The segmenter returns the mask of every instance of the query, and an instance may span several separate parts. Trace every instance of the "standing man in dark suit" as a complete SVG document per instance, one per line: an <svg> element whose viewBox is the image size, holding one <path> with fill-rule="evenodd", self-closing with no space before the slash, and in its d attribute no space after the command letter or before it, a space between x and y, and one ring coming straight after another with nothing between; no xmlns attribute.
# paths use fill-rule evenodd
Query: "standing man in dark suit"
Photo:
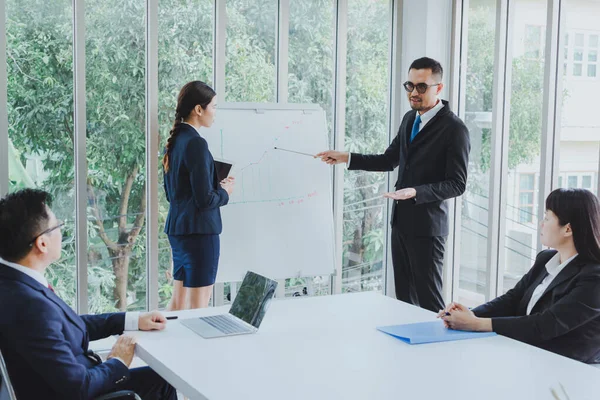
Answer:
<svg viewBox="0 0 600 400"><path fill-rule="evenodd" d="M383 196L394 200L391 222L392 228L391 246L394 271L396 297L400 300L434 311L444 308L442 293L442 270L446 239L449 232L448 213L448 199L459 196L466 190L468 158L470 147L469 133L465 125L450 109L448 103L438 97L443 88L442 80L443 72L441 65L433 59L425 57L416 60L411 64L407 80L404 84L412 110L405 114L396 137L382 155L366 155L335 151L326 151L316 155L329 164L346 163L349 170L391 171L398 166L398 179L395 185L396 191Z"/></svg>
<svg viewBox="0 0 600 400"><path fill-rule="evenodd" d="M19 400L56 399L92 399L106 393L122 390L133 390L145 400L173 400L177 399L175 389L149 368L128 369L134 356L135 338L131 336L120 336L105 362L88 348L89 341L122 334L127 330L164 330L166 321L163 315L156 311L148 313L118 313L79 316L63 301L55 293L44 276L45 269L60 258L62 237L60 228L65 224L58 220L48 206L49 194L40 190L26 189L7 196L0 200L0 304L2 317L0 321L0 349L5 359L10 377Z"/></svg>

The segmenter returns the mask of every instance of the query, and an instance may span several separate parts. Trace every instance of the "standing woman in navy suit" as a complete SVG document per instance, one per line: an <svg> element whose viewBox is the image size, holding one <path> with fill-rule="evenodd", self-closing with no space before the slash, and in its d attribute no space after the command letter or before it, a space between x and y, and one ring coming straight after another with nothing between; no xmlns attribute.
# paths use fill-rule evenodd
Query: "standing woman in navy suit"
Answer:
<svg viewBox="0 0 600 400"><path fill-rule="evenodd" d="M208 148L207 142L200 134L200 127L210 127L213 123L216 111L216 92L202 81L193 81L186 84L181 90L178 96L175 121L166 145L163 161L164 179L164 187L170 206L165 228L172 249L173 265L174 291L167 309L172 310L207 307L210 299L217 272L220 252L220 244L219 235L222 231L220 208L228 203L235 182L232 177L219 182L213 158Z"/></svg>

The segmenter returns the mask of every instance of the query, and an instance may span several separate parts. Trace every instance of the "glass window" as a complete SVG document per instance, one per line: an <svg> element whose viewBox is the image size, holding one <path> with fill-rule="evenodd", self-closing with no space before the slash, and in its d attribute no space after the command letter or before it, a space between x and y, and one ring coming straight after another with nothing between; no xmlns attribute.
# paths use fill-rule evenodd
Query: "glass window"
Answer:
<svg viewBox="0 0 600 400"><path fill-rule="evenodd" d="M109 0L101 2L86 2L85 20L86 26L87 151L88 173L88 270L89 308L92 313L119 310L137 310L146 308L146 287L145 214L146 210L145 185L146 176L145 169L145 0L133 0L125 2L117 0Z"/></svg>
<svg viewBox="0 0 600 400"><path fill-rule="evenodd" d="M568 175L567 186L569 188L577 188L578 186L578 178L579 177L570 175L569 177Z"/></svg>
<svg viewBox="0 0 600 400"><path fill-rule="evenodd" d="M529 58L538 59L543 57L543 40L544 34L542 26L537 26L527 25L525 28L525 37L524 41L525 51L525 57Z"/></svg>
<svg viewBox="0 0 600 400"><path fill-rule="evenodd" d="M521 174L520 184L520 188L523 192L523 190L529 191L533 191L535 182L534 180L536 175L532 174Z"/></svg>
<svg viewBox="0 0 600 400"><path fill-rule="evenodd" d="M596 192L597 188L600 147L600 121L597 116L597 111L594 105L597 91L600 87L599 79L581 81L568 75L563 77L561 98L558 102L561 106L559 164L559 173L565 176L565 183L567 187L584 187ZM596 18L591 17L600 13L600 3L593 0L566 0L562 2L564 17L561 21L560 31L571 31L576 30L588 32L587 44L597 50L598 40L598 27Z"/></svg>
<svg viewBox="0 0 600 400"><path fill-rule="evenodd" d="M575 39L574 41L573 60L573 76L582 76L583 72L583 58L584 48L583 50L584 42L584 35L579 33L574 35Z"/></svg>
<svg viewBox="0 0 600 400"><path fill-rule="evenodd" d="M333 78L334 74L335 16L335 3L331 0L295 0L290 3L289 27L288 72L288 102L293 103L315 103L320 105L325 111L327 115L329 134L331 135L333 95L334 85Z"/></svg>
<svg viewBox="0 0 600 400"><path fill-rule="evenodd" d="M60 297L72 307L76 305L75 226L73 130L73 45L72 4L70 0L39 1L29 0L7 0L5 4L6 16L6 33L7 87L8 97L7 101L9 148L1 150L3 158L8 150L9 176L9 191L13 192L26 187L36 187L50 192L54 199L52 208L58 218L67 222L62 230L63 240L63 251L61 260L47 269L46 276Z"/></svg>
<svg viewBox="0 0 600 400"><path fill-rule="evenodd" d="M545 24L547 2L542 0L517 0L515 4L515 17L511 22L514 34L512 48L512 71L510 85L511 96L509 129L508 164L507 196L505 230L505 245L502 265L499 266L503 273L499 282L500 292L506 292L530 269L537 253L538 241L537 227L538 199L538 185L540 166L540 156L542 129L542 109L544 89L543 85L544 69L544 59L529 59L519 51L524 38L517 35L521 30L521 24ZM522 179L519 183L516 179Z"/></svg>
<svg viewBox="0 0 600 400"><path fill-rule="evenodd" d="M569 72L568 66L569 64L569 37L568 33L565 33L564 38L564 42L563 61L564 59L563 66L563 75L567 75Z"/></svg>
<svg viewBox="0 0 600 400"><path fill-rule="evenodd" d="M383 152L389 143L387 98L389 91L389 40L390 18L388 0L357 0L348 3L348 29L346 99L346 136L345 147L347 151L370 154ZM343 263L343 291L382 290L383 284L384 235L386 222L383 218L386 203L380 195L386 190L386 174L362 171L346 171L344 188Z"/></svg>
<svg viewBox="0 0 600 400"><path fill-rule="evenodd" d="M519 222L524 223L532 223L535 217L533 214L534 206L535 174L521 174L520 179L519 208Z"/></svg>
<svg viewBox="0 0 600 400"><path fill-rule="evenodd" d="M520 197L520 204L524 205L528 205L533 204L533 193L521 192Z"/></svg>
<svg viewBox="0 0 600 400"><path fill-rule="evenodd" d="M288 103L315 103L320 105L326 113L330 143L333 143L331 135L333 118L334 64L335 26L335 2L331 0L295 0L290 2L289 25L288 70ZM309 279L286 279L285 286L286 296L296 296L308 294L330 294L330 284L331 280L329 276L320 276Z"/></svg>
<svg viewBox="0 0 600 400"><path fill-rule="evenodd" d="M275 58L277 7L277 0L229 0L226 2L227 22L225 88L225 99L229 102L272 102L276 100L276 65Z"/></svg>
<svg viewBox="0 0 600 400"><path fill-rule="evenodd" d="M469 306L475 306L484 302L487 289L487 272L489 267L487 262L489 201L490 189L490 141L493 105L493 77L496 7L497 2L493 0L469 2L468 15L468 26L463 27L463 35L466 35L468 44L466 56L467 79L462 83L461 91L465 91L465 115L463 119L469 129L471 144L468 171L467 189L462 198L459 283L457 301Z"/></svg>
<svg viewBox="0 0 600 400"><path fill-rule="evenodd" d="M169 207L163 187L162 153L174 121L178 93L185 83L194 80L200 80L212 86L213 66L213 52L214 0L180 0L176 1L159 1L158 31L159 39L159 74L158 78L159 94L159 110L160 152L158 177L159 213L158 217L159 235L159 307L166 307L172 295L172 263L170 246L167 235L163 231Z"/></svg>
<svg viewBox="0 0 600 400"><path fill-rule="evenodd" d="M597 77L598 59L598 40L599 36L596 34L590 34L588 38L588 60L587 77Z"/></svg>
<svg viewBox="0 0 600 400"><path fill-rule="evenodd" d="M595 33L580 33L573 33L575 40L571 43L572 49L572 60L569 60L569 44L565 41L565 48L564 61L565 65L571 63L572 65L572 76L585 76L589 78L594 78L597 76L598 64L598 56L599 34ZM580 25L575 29L580 30L588 30ZM584 26L588 22L584 19L581 19Z"/></svg>

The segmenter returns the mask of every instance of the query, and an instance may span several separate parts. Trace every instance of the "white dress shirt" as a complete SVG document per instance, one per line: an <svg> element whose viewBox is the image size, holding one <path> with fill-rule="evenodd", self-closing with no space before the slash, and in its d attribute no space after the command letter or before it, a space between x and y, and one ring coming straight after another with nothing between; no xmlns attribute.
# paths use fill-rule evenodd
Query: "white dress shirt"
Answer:
<svg viewBox="0 0 600 400"><path fill-rule="evenodd" d="M545 267L548 273L548 274L540 284L536 287L528 304L527 309L527 315L530 315L532 309L542 296L551 283L556 277L578 254L576 254L568 259L562 263L560 263L560 254L558 253L547 262Z"/></svg>
<svg viewBox="0 0 600 400"><path fill-rule="evenodd" d="M419 126L419 133L423 128L444 106L443 102L438 98L436 105L431 109L422 114L421 115L421 122ZM351 154L349 151L348 156L348 160L346 164L346 168L349 168L351 160Z"/></svg>
<svg viewBox="0 0 600 400"><path fill-rule="evenodd" d="M421 115L421 122L419 127L419 131L423 129L423 128L444 106L443 102L438 97L438 100L436 104L433 108L422 114Z"/></svg>

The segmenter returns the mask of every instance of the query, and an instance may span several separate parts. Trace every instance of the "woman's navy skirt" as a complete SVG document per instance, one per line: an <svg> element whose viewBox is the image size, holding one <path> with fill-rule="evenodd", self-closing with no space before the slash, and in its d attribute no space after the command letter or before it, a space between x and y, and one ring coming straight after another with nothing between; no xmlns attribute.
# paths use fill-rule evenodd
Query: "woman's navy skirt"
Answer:
<svg viewBox="0 0 600 400"><path fill-rule="evenodd" d="M169 235L168 238L171 246L174 266L173 273L174 280L183 281L183 287L201 287L213 285L216 278L220 253L220 242L219 235L195 234L190 235Z"/></svg>

